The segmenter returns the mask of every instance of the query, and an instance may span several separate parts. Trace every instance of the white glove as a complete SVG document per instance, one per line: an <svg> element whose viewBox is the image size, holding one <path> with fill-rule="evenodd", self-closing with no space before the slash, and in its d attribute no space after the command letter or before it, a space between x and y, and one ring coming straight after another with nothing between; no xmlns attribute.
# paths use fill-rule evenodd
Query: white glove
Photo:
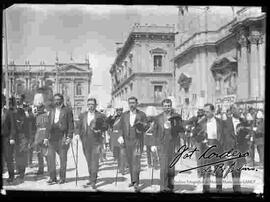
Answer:
<svg viewBox="0 0 270 202"><path fill-rule="evenodd" d="M79 134L76 134L74 137L75 140L79 140Z"/></svg>
<svg viewBox="0 0 270 202"><path fill-rule="evenodd" d="M67 146L70 142L71 144L71 138L67 137L69 138L66 138L65 143Z"/></svg>
<svg viewBox="0 0 270 202"><path fill-rule="evenodd" d="M14 139L10 139L9 143L12 145L15 144L15 140Z"/></svg>
<svg viewBox="0 0 270 202"><path fill-rule="evenodd" d="M155 146L151 146L151 150L152 152L156 152L157 151L157 147Z"/></svg>
<svg viewBox="0 0 270 202"><path fill-rule="evenodd" d="M257 127L253 127L253 129L256 133L257 130Z"/></svg>
<svg viewBox="0 0 270 202"><path fill-rule="evenodd" d="M44 145L48 146L48 139L44 139L43 142Z"/></svg>
<svg viewBox="0 0 270 202"><path fill-rule="evenodd" d="M120 143L118 144L123 144L124 142L124 140L122 136L120 136L117 141Z"/></svg>

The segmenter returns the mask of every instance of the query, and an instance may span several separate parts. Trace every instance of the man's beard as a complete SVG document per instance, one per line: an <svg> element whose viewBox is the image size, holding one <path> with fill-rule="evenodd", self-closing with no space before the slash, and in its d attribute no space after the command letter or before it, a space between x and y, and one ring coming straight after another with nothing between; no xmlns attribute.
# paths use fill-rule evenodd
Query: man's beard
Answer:
<svg viewBox="0 0 270 202"><path fill-rule="evenodd" d="M95 109L89 108L88 107L88 111L93 112L95 111Z"/></svg>
<svg viewBox="0 0 270 202"><path fill-rule="evenodd" d="M130 109L132 111L133 111L137 108L135 106L131 106Z"/></svg>

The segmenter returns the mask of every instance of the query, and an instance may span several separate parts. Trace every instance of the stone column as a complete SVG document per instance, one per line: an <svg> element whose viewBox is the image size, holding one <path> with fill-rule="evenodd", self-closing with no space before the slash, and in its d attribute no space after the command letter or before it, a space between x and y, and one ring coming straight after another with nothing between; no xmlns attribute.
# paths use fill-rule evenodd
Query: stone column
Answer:
<svg viewBox="0 0 270 202"><path fill-rule="evenodd" d="M261 35L261 36L258 42L259 56L259 84L260 82L259 97L262 99L264 99L265 89L265 35Z"/></svg>
<svg viewBox="0 0 270 202"><path fill-rule="evenodd" d="M237 95L238 99L247 99L249 96L249 72L247 60L248 58L247 46L248 44L247 35L248 33L246 29L243 28L239 30L237 34L237 38L239 46L237 51L238 67L238 86Z"/></svg>
<svg viewBox="0 0 270 202"><path fill-rule="evenodd" d="M252 29L248 38L248 39L250 43L250 84L250 98L252 99L256 99L256 97L259 97L260 82L259 81L259 66L260 66L259 62L258 51L259 51L258 47L258 43L260 35L259 31L255 28L257 27L251 27L251 29Z"/></svg>

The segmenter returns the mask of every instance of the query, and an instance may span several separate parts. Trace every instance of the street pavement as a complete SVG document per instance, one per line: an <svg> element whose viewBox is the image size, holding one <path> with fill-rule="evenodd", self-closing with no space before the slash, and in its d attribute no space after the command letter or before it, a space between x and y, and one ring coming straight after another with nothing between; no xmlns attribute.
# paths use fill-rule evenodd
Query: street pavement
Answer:
<svg viewBox="0 0 270 202"><path fill-rule="evenodd" d="M130 180L130 173L123 175L119 172L116 185L116 163L113 158L112 152L108 151L106 155L107 160L100 163L97 182L97 190L93 190L90 186L86 186L88 179L88 171L86 161L82 151L82 146L79 140L78 151L78 177L77 186L75 180L76 172L74 160L72 154L72 149L70 148L68 152L66 183L59 185L60 184L49 185L45 182L48 180L48 174L47 172L42 176L36 176L34 173L38 170L36 156L34 153L34 166L26 168L26 174L24 182L20 182L17 178L13 184L8 184L6 180L8 176L7 172L3 173L3 188L6 190L22 190L55 191L81 191L92 192L96 191L111 192L134 192L133 187L128 187ZM175 185L174 193L202 193L202 178L197 177L197 170L192 170L181 173L178 172L181 170L197 167L194 154L190 159L180 159L175 166L176 170ZM151 184L152 169L147 166L146 152L144 152L142 156L141 162L140 185L139 185L141 192L150 192L152 193L159 192L159 184L160 174L159 169L153 171L153 184ZM263 193L263 168L257 168L259 169L242 171L241 180L242 192L248 192ZM232 192L232 178L230 173L226 178L223 179L223 188L224 192ZM211 189L215 189L215 177L211 175ZM59 158L57 155L57 169L59 174ZM76 148L75 139L73 143L74 153ZM255 161L258 161L258 155L256 151L255 157ZM45 165L45 172L48 169Z"/></svg>

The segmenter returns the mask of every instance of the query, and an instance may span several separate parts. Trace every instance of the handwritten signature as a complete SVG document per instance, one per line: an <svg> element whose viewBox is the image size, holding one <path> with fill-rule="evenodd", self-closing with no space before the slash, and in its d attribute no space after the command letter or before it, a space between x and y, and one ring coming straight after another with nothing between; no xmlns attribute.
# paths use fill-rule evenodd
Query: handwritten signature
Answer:
<svg viewBox="0 0 270 202"><path fill-rule="evenodd" d="M181 157L184 159L188 159L187 158L191 159L195 152L200 152L200 157L199 155L198 160L202 159L209 160L211 159L211 162L206 164L179 171L179 173L185 172L196 169L201 168L203 168L201 172L224 172L226 166L225 162L232 162L229 167L229 168L225 174L224 177L226 177L230 172L244 170L255 170L255 168L245 168L244 165L240 165L242 166L237 165L236 160L249 156L249 152L241 153L240 151L233 149L219 153L212 151L218 146L214 145L213 145L207 148L205 151L201 152L197 147L193 148L190 148L185 145L183 145L183 146L179 148L175 156L171 162L169 166L170 166L170 168L174 167ZM211 165L215 165L215 169L211 170ZM213 159L218 159L214 161L213 160Z"/></svg>

